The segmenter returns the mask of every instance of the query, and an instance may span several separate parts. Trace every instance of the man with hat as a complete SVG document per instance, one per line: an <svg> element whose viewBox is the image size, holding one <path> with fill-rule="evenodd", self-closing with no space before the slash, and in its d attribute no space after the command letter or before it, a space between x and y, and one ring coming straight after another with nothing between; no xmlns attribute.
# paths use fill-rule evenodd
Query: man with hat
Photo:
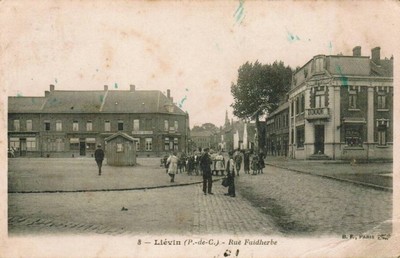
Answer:
<svg viewBox="0 0 400 258"><path fill-rule="evenodd" d="M212 161L210 156L208 153L209 149L207 148L205 149L204 150L204 154L201 156L200 161L200 167L202 171L203 175L203 191L206 196L208 194L213 195L212 190L212 174L211 167Z"/></svg>
<svg viewBox="0 0 400 258"><path fill-rule="evenodd" d="M94 154L96 162L98 166L99 170L99 176L101 176L101 171L102 163L104 159L104 152L101 148L101 144L99 144L98 143L97 148Z"/></svg>

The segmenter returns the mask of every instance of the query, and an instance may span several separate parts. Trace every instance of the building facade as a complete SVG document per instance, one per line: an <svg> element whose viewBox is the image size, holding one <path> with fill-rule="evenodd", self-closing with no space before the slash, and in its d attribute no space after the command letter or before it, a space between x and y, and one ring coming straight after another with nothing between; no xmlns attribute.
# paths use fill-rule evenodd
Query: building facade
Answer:
<svg viewBox="0 0 400 258"><path fill-rule="evenodd" d="M318 55L314 57L294 73L288 101L289 113L289 156L296 159L311 159L325 157L331 159L369 160L374 159L392 159L393 155L393 59L381 59L379 47L372 49L370 57L361 55L361 47L354 47L352 56L334 55Z"/></svg>
<svg viewBox="0 0 400 258"><path fill-rule="evenodd" d="M284 102L275 110L269 114L266 120L266 154L273 156L288 156L289 150L289 102Z"/></svg>
<svg viewBox="0 0 400 258"><path fill-rule="evenodd" d="M8 97L8 147L14 149L17 156L59 157L68 156L92 156L98 143L104 146L106 138L117 132L124 132L136 141L136 153L140 156L158 156L167 151L173 150L180 151L187 151L187 144L189 128L189 115L174 104L169 89L166 96L158 90L151 91L135 90L135 86L131 85L130 90L122 91L109 90L106 85L102 91L67 91L55 90L54 85L50 85L50 91L46 91L44 97Z"/></svg>

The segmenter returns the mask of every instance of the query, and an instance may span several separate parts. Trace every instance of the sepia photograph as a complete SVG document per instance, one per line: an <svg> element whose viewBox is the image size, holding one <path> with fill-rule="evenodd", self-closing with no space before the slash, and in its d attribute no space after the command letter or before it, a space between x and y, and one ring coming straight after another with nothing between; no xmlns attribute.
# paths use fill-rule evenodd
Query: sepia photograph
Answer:
<svg viewBox="0 0 400 258"><path fill-rule="evenodd" d="M0 1L1 128L1 152L0 257L307 257L400 257L398 163L396 123L399 113L394 84L398 83L397 55L399 51L399 2L391 1L249 1L244 0L200 1L53 1L42 0L34 2Z"/></svg>

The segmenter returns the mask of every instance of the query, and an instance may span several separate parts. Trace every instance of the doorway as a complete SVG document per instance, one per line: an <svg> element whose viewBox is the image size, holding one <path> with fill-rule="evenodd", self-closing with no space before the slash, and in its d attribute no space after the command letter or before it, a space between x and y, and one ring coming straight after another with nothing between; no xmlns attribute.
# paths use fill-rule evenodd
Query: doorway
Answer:
<svg viewBox="0 0 400 258"><path fill-rule="evenodd" d="M21 138L20 141L20 156L26 156L27 151L27 147L26 138Z"/></svg>
<svg viewBox="0 0 400 258"><path fill-rule="evenodd" d="M80 146L79 144L80 148L80 156L85 156L86 154L86 143L84 142L80 142Z"/></svg>
<svg viewBox="0 0 400 258"><path fill-rule="evenodd" d="M315 125L315 142L314 144L315 154L324 154L324 143L325 133L325 129L324 125Z"/></svg>

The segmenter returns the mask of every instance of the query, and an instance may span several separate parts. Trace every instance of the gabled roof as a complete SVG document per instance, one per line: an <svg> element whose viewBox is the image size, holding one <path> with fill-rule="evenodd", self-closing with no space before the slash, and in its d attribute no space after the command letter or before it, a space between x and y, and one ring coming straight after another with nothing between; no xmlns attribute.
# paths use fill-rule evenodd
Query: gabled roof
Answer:
<svg viewBox="0 0 400 258"><path fill-rule="evenodd" d="M105 139L106 143L107 142L113 139L118 137L122 137L128 140L133 142L134 140L135 142L135 139L127 134L122 132L118 132L106 138Z"/></svg>
<svg viewBox="0 0 400 258"><path fill-rule="evenodd" d="M187 114L176 105L172 103L170 99L158 90L114 91L65 91L53 90L45 97L9 97L9 112L28 112L59 113L167 113L185 115Z"/></svg>
<svg viewBox="0 0 400 258"><path fill-rule="evenodd" d="M45 97L9 97L8 100L8 112L25 112L36 113L41 112L42 107L45 101Z"/></svg>

